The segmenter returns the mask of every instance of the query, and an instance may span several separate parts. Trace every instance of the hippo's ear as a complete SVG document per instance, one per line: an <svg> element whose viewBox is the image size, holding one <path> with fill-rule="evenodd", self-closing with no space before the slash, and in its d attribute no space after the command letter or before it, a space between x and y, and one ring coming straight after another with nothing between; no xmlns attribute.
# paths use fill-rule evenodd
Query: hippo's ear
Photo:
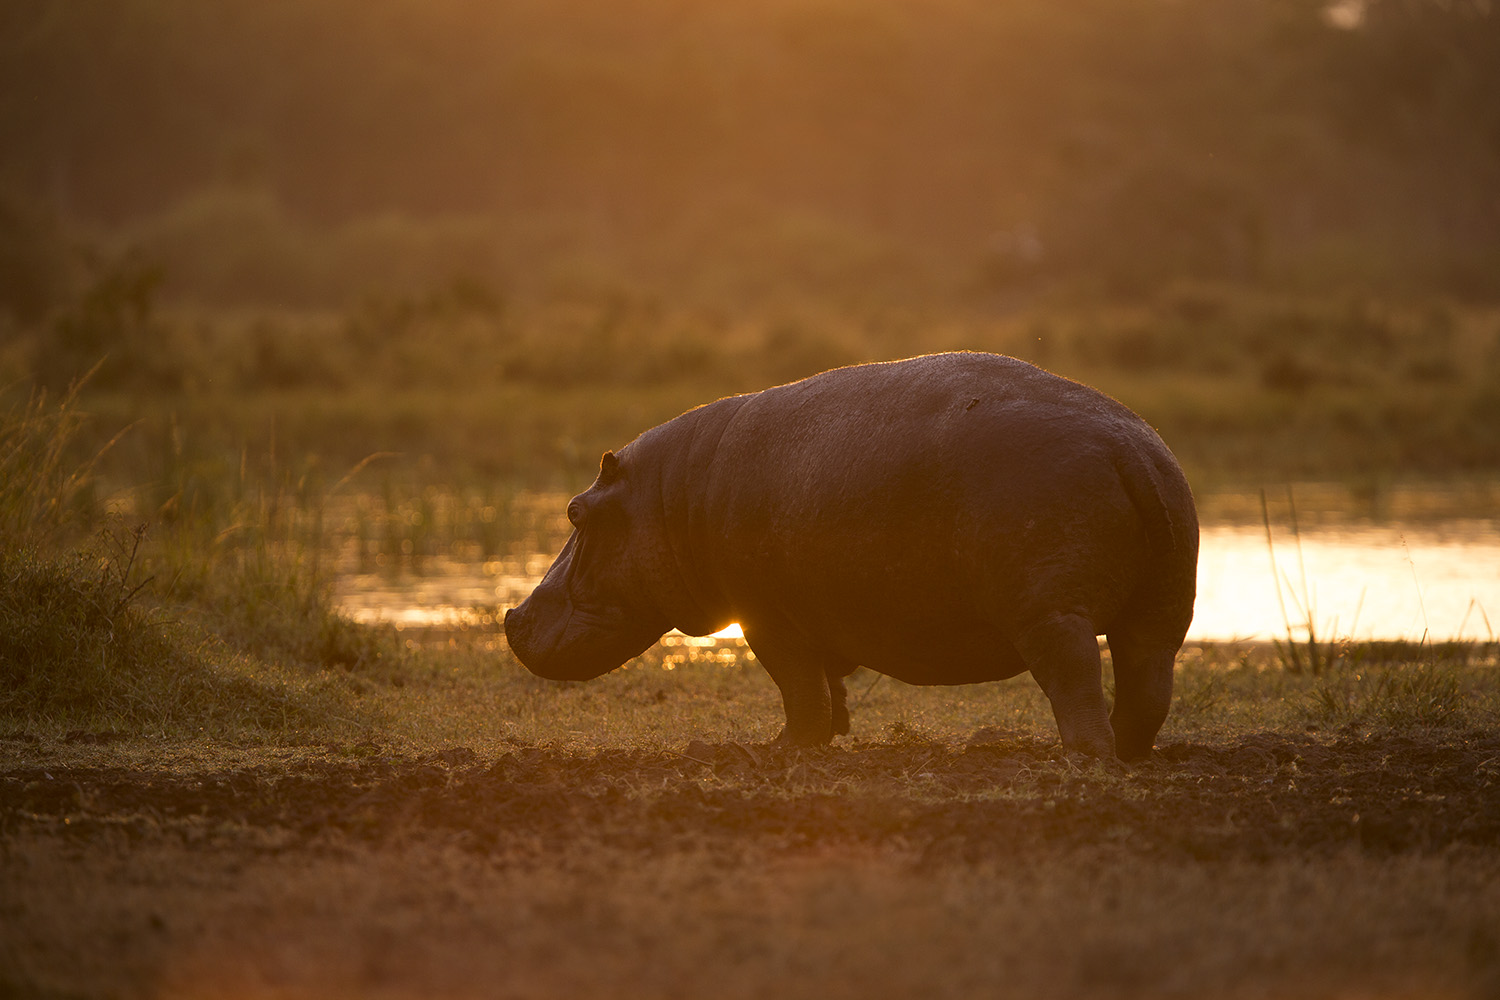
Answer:
<svg viewBox="0 0 1500 1000"><path fill-rule="evenodd" d="M599 481L599 485L607 485L615 480L619 474L619 461L616 455L611 451L606 451L601 458Z"/></svg>

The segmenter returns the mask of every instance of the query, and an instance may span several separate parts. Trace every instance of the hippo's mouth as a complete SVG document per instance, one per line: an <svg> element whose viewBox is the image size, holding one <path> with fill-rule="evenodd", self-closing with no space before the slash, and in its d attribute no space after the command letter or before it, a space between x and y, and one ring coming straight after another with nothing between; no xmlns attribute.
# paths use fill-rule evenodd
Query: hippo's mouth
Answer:
<svg viewBox="0 0 1500 1000"><path fill-rule="evenodd" d="M603 675L643 652L659 638L661 631L648 628L624 611L579 606L564 598L561 606L537 609L534 596L506 614L504 624L508 644L521 662L537 676L559 680L587 680Z"/></svg>

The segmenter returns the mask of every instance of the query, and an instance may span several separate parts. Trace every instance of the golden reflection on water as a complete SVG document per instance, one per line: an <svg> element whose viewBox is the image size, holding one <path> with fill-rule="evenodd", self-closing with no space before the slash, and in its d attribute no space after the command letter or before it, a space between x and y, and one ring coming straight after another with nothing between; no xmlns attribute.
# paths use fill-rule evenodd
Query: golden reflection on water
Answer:
<svg viewBox="0 0 1500 1000"><path fill-rule="evenodd" d="M1263 526L1220 526L1203 528L1198 575L1199 594L1190 639L1267 639L1285 637L1290 623L1294 639L1306 638L1309 620L1320 638L1494 640L1500 621L1500 530L1494 521L1473 519L1412 527L1366 525L1304 531L1295 536L1285 529L1274 530L1270 547Z"/></svg>
<svg viewBox="0 0 1500 1000"><path fill-rule="evenodd" d="M1365 524L1315 527L1294 535L1289 528L1274 526L1270 548L1262 524L1207 525L1203 528L1198 577L1198 602L1188 638L1203 641L1265 640L1306 637L1309 620L1321 639L1493 640L1500 631L1500 521L1471 518L1406 526ZM390 622L399 629L498 632L504 609L520 602L536 584L551 559L548 554L528 553L521 558L478 563L435 562L421 575L348 574L339 579L335 593L343 610L358 622ZM664 639L669 655L744 639L737 624L711 637L693 638L674 633Z"/></svg>

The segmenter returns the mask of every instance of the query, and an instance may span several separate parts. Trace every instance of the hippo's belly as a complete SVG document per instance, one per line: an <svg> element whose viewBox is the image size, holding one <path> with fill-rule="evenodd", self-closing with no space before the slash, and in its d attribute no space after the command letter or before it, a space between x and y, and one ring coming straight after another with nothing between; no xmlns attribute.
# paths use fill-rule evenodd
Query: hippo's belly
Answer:
<svg viewBox="0 0 1500 1000"><path fill-rule="evenodd" d="M801 638L812 654L825 653L831 663L864 667L914 685L955 685L1002 680L1027 671L1014 639L1045 612L1069 609L1106 630L1138 577L1132 563L1140 540L1133 525L1109 526L1118 536L1115 552L1075 534L1072 547L1047 535L1038 557L1001 530L989 535L989 544L958 545L941 537L965 519L930 506L935 524L916 521L910 534L864 525L865 531L825 529L793 551L782 549L739 562L732 584L738 612L753 646L756 632L780 631ZM1075 559L1048 559L1047 554L1070 549Z"/></svg>
<svg viewBox="0 0 1500 1000"><path fill-rule="evenodd" d="M1002 680L1025 672L1027 667L1011 643L996 629L984 625L945 629L916 629L904 634L885 633L866 637L848 644L848 649L839 651L843 659L912 685L957 685Z"/></svg>
<svg viewBox="0 0 1500 1000"><path fill-rule="evenodd" d="M852 572L814 572L809 568L785 581L743 595L738 616L754 649L757 636L770 632L801 637L797 641L835 670L860 666L914 685L953 685L1001 680L1028 670L1012 642L1013 632L1002 616L989 615L965 597L974 587L955 586L951 574L945 585L922 575L883 575L878 567L865 565Z"/></svg>

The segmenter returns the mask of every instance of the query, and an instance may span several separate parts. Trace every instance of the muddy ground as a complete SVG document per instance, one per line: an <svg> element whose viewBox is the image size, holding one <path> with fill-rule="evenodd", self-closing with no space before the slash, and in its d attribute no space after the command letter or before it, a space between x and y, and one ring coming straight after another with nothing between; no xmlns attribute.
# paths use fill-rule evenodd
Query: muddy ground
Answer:
<svg viewBox="0 0 1500 1000"><path fill-rule="evenodd" d="M224 755L231 763L150 763L79 733L67 747L5 742L0 765L0 997L293 996L1323 996L1500 996L1500 735L1252 735L1217 745L1172 744L1133 768L1066 757L1055 744L980 731L967 743L885 740L804 752L733 743L573 752L532 746L483 755L464 749L407 757L370 745Z"/></svg>

